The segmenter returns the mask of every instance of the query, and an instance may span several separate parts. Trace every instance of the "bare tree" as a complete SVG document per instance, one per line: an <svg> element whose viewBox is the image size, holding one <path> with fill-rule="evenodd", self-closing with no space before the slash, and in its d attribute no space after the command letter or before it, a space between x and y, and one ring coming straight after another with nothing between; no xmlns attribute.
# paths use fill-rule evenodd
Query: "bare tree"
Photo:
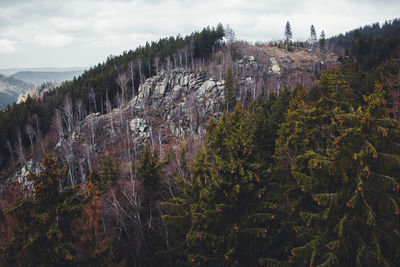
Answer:
<svg viewBox="0 0 400 267"><path fill-rule="evenodd" d="M61 111L58 109L56 109L55 112L55 114L52 121L52 126L57 132L59 136L59 138L61 141L64 135L64 133L63 124L62 119L63 121Z"/></svg>
<svg viewBox="0 0 400 267"><path fill-rule="evenodd" d="M194 126L193 128L194 113L193 109L195 106L195 102L192 96L188 98L189 117L189 119L190 134L190 138L192 141L194 134Z"/></svg>
<svg viewBox="0 0 400 267"><path fill-rule="evenodd" d="M135 79L136 75L135 70L135 65L132 60L128 65L128 74L130 81L131 79L132 91L132 99L135 95Z"/></svg>
<svg viewBox="0 0 400 267"><path fill-rule="evenodd" d="M85 116L86 114L82 99L80 99L80 98L76 100L75 106L77 114L76 115L76 121L80 124Z"/></svg>
<svg viewBox="0 0 400 267"><path fill-rule="evenodd" d="M225 33L225 37L228 44L229 45L233 43L236 39L236 37L235 33L232 28L231 28L229 24L227 26L226 24Z"/></svg>
<svg viewBox="0 0 400 267"><path fill-rule="evenodd" d="M174 53L173 56L174 64L174 68L177 68L177 65L178 57L176 53Z"/></svg>
<svg viewBox="0 0 400 267"><path fill-rule="evenodd" d="M73 151L73 142L69 139L67 140L66 140L62 143L61 148L62 156L66 163L67 163L69 178L70 176L70 182L73 187L75 184L74 172L73 167L74 154Z"/></svg>
<svg viewBox="0 0 400 267"><path fill-rule="evenodd" d="M122 74L119 74L117 79L117 83L119 86L121 90L121 102L122 106L124 106L124 102L126 98L127 85L128 79L127 75L124 73L120 73Z"/></svg>
<svg viewBox="0 0 400 267"><path fill-rule="evenodd" d="M73 127L73 107L71 98L68 96L67 96L64 101L62 109L63 109L64 114L63 118L69 134L70 132L71 134Z"/></svg>
<svg viewBox="0 0 400 267"><path fill-rule="evenodd" d="M91 141L92 147L94 146L95 136L96 121L94 116L90 116L88 122L90 127L91 133Z"/></svg>
<svg viewBox="0 0 400 267"><path fill-rule="evenodd" d="M92 170L92 146L89 145L85 142L83 145L83 150L85 157L86 158L89 170L90 173Z"/></svg>
<svg viewBox="0 0 400 267"><path fill-rule="evenodd" d="M171 73L172 68L171 67L171 58L169 54L168 57L167 55L165 59L166 63L166 66L168 73Z"/></svg>
<svg viewBox="0 0 400 267"><path fill-rule="evenodd" d="M26 160L24 152L24 150L22 142L22 138L21 131L19 127L17 127L16 130L17 143L15 144L15 148L18 158L22 165L24 165L26 164Z"/></svg>
<svg viewBox="0 0 400 267"><path fill-rule="evenodd" d="M140 85L143 86L144 79L143 78L143 60L140 58L136 60L137 68L138 66L139 77Z"/></svg>
<svg viewBox="0 0 400 267"><path fill-rule="evenodd" d="M9 150L9 152L11 156L13 166L13 170L15 173L15 164L13 152L11 145L9 140L7 140L6 143Z"/></svg>
<svg viewBox="0 0 400 267"><path fill-rule="evenodd" d="M33 158L33 141L34 137L35 133L34 135L34 130L31 124L29 123L28 122L25 126L25 132L28 136L30 141L31 149L31 155Z"/></svg>
<svg viewBox="0 0 400 267"><path fill-rule="evenodd" d="M32 119L34 120L35 124L35 133L37 141L40 143L41 149L43 154L45 153L43 143L42 134L40 128L40 123L39 118L37 114L33 114Z"/></svg>
<svg viewBox="0 0 400 267"><path fill-rule="evenodd" d="M156 75L160 74L159 73L160 59L159 57L155 57L154 59L154 63L153 63L156 70Z"/></svg>
<svg viewBox="0 0 400 267"><path fill-rule="evenodd" d="M189 68L188 67L188 48L187 46L183 48L183 52L185 59L185 69Z"/></svg>
<svg viewBox="0 0 400 267"><path fill-rule="evenodd" d="M191 62L191 66L192 70L195 69L194 54L194 40L192 37L190 40L188 51L190 56Z"/></svg>
<svg viewBox="0 0 400 267"><path fill-rule="evenodd" d="M131 161L131 147L130 143L131 135L129 131L130 127L130 123L128 119L127 119L120 123L125 127L126 139L126 145L128 161Z"/></svg>
<svg viewBox="0 0 400 267"><path fill-rule="evenodd" d="M179 67L182 68L183 66L183 50L181 49L176 53L178 53L179 61Z"/></svg>
<svg viewBox="0 0 400 267"><path fill-rule="evenodd" d="M158 129L158 135L159 151L159 160L162 160L162 143L163 139L162 136L163 136L161 124Z"/></svg>
<svg viewBox="0 0 400 267"><path fill-rule="evenodd" d="M110 99L107 99L105 104L107 113L109 114L111 122L111 129L114 134L113 116L111 104L109 100Z"/></svg>
<svg viewBox="0 0 400 267"><path fill-rule="evenodd" d="M94 112L98 112L97 111L96 96L94 90L92 86L89 90L88 97L91 102L93 102L93 105L95 109Z"/></svg>

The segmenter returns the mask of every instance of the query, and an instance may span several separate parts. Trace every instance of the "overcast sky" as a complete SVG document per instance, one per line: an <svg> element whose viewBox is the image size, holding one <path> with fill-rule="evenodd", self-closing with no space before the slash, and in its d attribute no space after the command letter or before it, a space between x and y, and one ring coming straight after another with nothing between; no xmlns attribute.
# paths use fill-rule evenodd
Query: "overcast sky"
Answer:
<svg viewBox="0 0 400 267"><path fill-rule="evenodd" d="M314 24L318 35L323 29L328 37L364 25L400 17L400 0L337 0L333 1L309 0L199 0L195 1L181 0L0 0L0 69L30 67L70 67L91 66L104 61L108 55L119 55L125 50L133 49L146 42L177 34L185 35L209 25L214 26L221 22L224 26L229 24L236 33L237 38L253 42L282 39L286 20L291 22L294 40L305 40L309 35L310 24Z"/></svg>

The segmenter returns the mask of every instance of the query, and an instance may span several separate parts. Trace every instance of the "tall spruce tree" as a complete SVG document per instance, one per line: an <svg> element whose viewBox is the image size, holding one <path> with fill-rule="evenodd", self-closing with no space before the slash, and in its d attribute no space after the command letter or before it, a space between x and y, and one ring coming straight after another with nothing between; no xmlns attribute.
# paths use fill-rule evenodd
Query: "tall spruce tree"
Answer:
<svg viewBox="0 0 400 267"><path fill-rule="evenodd" d="M197 158L191 164L191 178L189 183L183 185L183 199L172 199L164 204L171 212L164 217L168 223L179 222L179 226L187 231L184 239L177 247L173 247L168 251L180 254L180 261L173 264L179 265L212 266L267 266L288 260L284 250L286 239L291 236L292 228L284 226L280 227L280 221L284 216L281 209L270 192L275 192L276 186L269 181L267 171L268 162L266 162L265 154L260 150L256 140L257 127L263 127L261 121L265 120L265 113L259 108L253 108L253 111L246 111L239 104L231 114L225 114L217 124L213 123L208 127L207 138L207 146L200 151Z"/></svg>
<svg viewBox="0 0 400 267"><path fill-rule="evenodd" d="M289 21L287 21L285 28L284 36L285 38L285 42L287 46L289 46L293 36L291 26Z"/></svg>
<svg viewBox="0 0 400 267"><path fill-rule="evenodd" d="M317 41L317 37L316 32L314 25L311 25L310 32L310 41L312 45L313 47L314 45Z"/></svg>
<svg viewBox="0 0 400 267"><path fill-rule="evenodd" d="M323 53L325 53L326 45L326 36L324 31L322 30L319 41L319 45L320 49Z"/></svg>
<svg viewBox="0 0 400 267"><path fill-rule="evenodd" d="M144 256L140 265L146 266L149 265L160 265L156 261L154 254L157 251L164 249L164 239L165 241L164 232L164 225L160 218L161 215L160 210L160 201L162 198L162 168L168 163L169 157L168 155L165 160L159 161L157 152L151 151L149 146L147 143L137 164L136 169L137 177L141 184L141 188L143 189L143 202L140 214L143 225L143 229L145 238L144 242L145 246L141 252L143 254L137 257Z"/></svg>
<svg viewBox="0 0 400 267"><path fill-rule="evenodd" d="M400 123L387 117L386 103L381 86L377 84L375 92L371 95L365 98L366 105L350 112L344 112L336 108L333 124L337 126L337 133L329 138L326 149L322 150L307 151L296 158L298 163L293 168L293 174L302 189L312 196L315 204L309 206L302 214L307 227L300 227L299 232L307 233L312 237L303 246L293 249L293 256L291 260L301 265L350 266L394 266L400 261L400 250L398 244L400 240L399 206L400 198L399 190L400 186Z"/></svg>

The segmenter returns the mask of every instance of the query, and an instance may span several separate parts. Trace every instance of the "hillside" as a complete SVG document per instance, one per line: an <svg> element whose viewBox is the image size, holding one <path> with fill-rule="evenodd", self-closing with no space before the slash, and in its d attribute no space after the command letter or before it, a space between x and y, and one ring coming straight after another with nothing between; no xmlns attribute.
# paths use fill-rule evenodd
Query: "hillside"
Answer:
<svg viewBox="0 0 400 267"><path fill-rule="evenodd" d="M75 77L79 77L84 71L85 70L73 70L75 71L54 72L32 71L21 71L11 75L11 77L22 80L23 81L27 83L32 84L37 86L47 82L55 82L60 84L65 81L71 80Z"/></svg>
<svg viewBox="0 0 400 267"><path fill-rule="evenodd" d="M357 266L395 266L400 260L400 159L399 47L387 57L376 57L373 65L364 64L356 53L345 53L346 47L332 40L317 45L306 42L284 42L253 45L246 42L228 39L222 25L185 36L169 37L123 53L87 70L80 76L57 87L47 84L39 88L35 97L29 97L5 111L0 111L0 144L1 202L4 208L0 215L0 264L11 266L41 265L50 262L57 266ZM385 27L375 30L379 36ZM349 48L359 41L352 39Z"/></svg>
<svg viewBox="0 0 400 267"><path fill-rule="evenodd" d="M3 109L17 101L19 95L24 93L33 88L33 85L26 83L23 81L13 77L8 77L0 74L0 109Z"/></svg>

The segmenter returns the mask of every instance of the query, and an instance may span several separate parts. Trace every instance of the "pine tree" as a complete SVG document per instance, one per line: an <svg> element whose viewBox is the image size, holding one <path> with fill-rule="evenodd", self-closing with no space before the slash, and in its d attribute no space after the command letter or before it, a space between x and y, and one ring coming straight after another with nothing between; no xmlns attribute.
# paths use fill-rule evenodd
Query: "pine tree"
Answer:
<svg viewBox="0 0 400 267"><path fill-rule="evenodd" d="M159 196L159 192L161 185L161 170L164 165L168 162L168 159L162 162L158 162L158 157L156 152L151 152L151 151L148 145L146 145L143 151L137 167L137 174L139 181L141 181L146 197L148 201L148 212L149 228L151 228L153 214L152 209L156 200Z"/></svg>
<svg viewBox="0 0 400 267"><path fill-rule="evenodd" d="M285 123L281 125L278 155L287 155L291 168L291 173L302 192L298 192L294 195L292 208L294 212L299 214L302 221L294 221L294 228L298 235L298 245L293 249L290 261L298 265L351 266L392 266L399 260L399 249L395 244L399 241L398 201L399 170L398 152L399 122L388 119L385 111L383 93L379 86L374 94L365 98L367 105L354 111L346 101L345 95L351 95L351 89L341 81L340 75L333 73L323 74L319 86L319 97L308 107L302 104L288 113L287 118L293 120L292 124Z"/></svg>
<svg viewBox="0 0 400 267"><path fill-rule="evenodd" d="M147 144L143 151L136 168L137 177L141 184L143 191L142 195L144 203L140 212L143 226L144 238L145 246L141 252L148 255L138 255L138 257L143 257L143 265L158 265L155 261L154 254L157 251L164 249L164 245L163 241L165 240L164 233L164 225L161 219L160 202L162 198L162 170L169 161L169 154L164 161L159 161L157 152L151 151L149 146Z"/></svg>
<svg viewBox="0 0 400 267"><path fill-rule="evenodd" d="M319 45L320 49L323 53L325 53L326 43L326 39L325 32L322 30L319 41Z"/></svg>
<svg viewBox="0 0 400 267"><path fill-rule="evenodd" d="M285 28L284 37L285 35L285 42L287 46L289 46L292 38L292 31L291 26L289 21L287 21Z"/></svg>
<svg viewBox="0 0 400 267"><path fill-rule="evenodd" d="M283 212L274 201L271 193L277 188L267 180L267 163L263 152L257 146L255 134L262 125L260 121L265 120L264 113L259 107L248 113L238 104L232 113L224 115L217 124L211 124L207 129L207 146L202 149L191 165L191 180L183 185L183 196L179 199L172 199L165 206L172 212L164 217L169 222L178 222L186 232L185 239L176 247L171 248L169 252L179 253L180 261L173 264L207 266L265 266L278 263L286 258L284 251L285 241L293 229L285 227L280 228L279 222Z"/></svg>
<svg viewBox="0 0 400 267"><path fill-rule="evenodd" d="M312 45L313 47L314 45L317 41L317 37L316 32L314 25L311 25L310 32L310 41Z"/></svg>
<svg viewBox="0 0 400 267"><path fill-rule="evenodd" d="M72 243L74 239L71 226L74 221L81 215L83 202L82 198L77 195L79 187L69 187L61 190L61 184L65 176L66 168L58 169L58 159L54 159L47 153L42 162L42 172L36 175L31 173L30 178L33 183L33 198L22 200L14 207L6 212L15 217L17 222L13 232L13 236L7 244L1 248L1 252L4 257L4 265L9 266L72 266L74 258L74 252L72 249Z"/></svg>

